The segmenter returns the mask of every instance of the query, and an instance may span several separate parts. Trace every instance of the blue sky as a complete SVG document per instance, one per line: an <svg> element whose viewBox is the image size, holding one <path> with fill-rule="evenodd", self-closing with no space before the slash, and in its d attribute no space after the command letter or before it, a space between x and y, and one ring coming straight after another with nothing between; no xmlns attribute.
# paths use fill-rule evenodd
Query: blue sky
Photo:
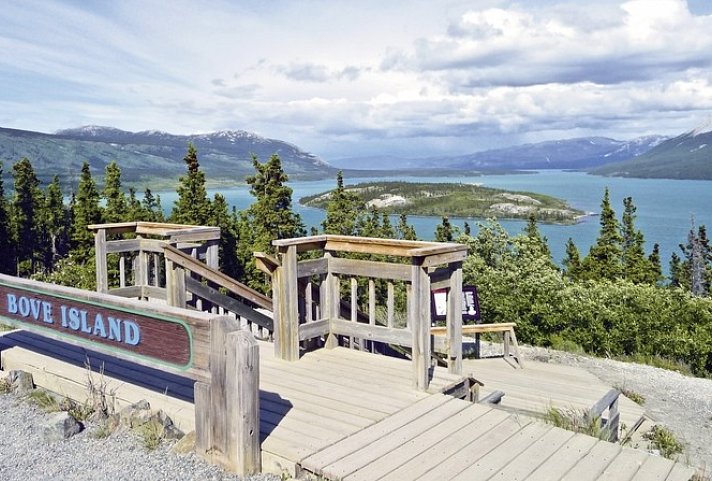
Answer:
<svg viewBox="0 0 712 481"><path fill-rule="evenodd" d="M106 125L132 131L157 130L186 134L236 128L293 143L326 159L371 155L416 156L471 152L515 144L589 135L626 139L649 134L679 134L707 121L712 113L712 3L708 0L600 0L592 3L575 0L508 1L504 0L304 0L214 1L186 0L58 1L6 0L0 14L0 126L47 132L84 125Z"/></svg>

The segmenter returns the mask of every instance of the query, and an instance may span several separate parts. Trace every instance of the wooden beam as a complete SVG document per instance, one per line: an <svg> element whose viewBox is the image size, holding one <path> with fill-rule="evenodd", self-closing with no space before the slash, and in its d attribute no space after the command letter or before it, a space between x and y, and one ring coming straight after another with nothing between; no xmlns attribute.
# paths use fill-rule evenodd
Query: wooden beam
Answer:
<svg viewBox="0 0 712 481"><path fill-rule="evenodd" d="M105 293L108 292L108 279L107 254L106 229L99 229L94 233L95 243L95 253L96 275L96 288L97 292Z"/></svg>
<svg viewBox="0 0 712 481"><path fill-rule="evenodd" d="M411 347L412 343L412 335L408 330L391 328L377 325L373 325L332 318L330 321L330 329L333 334L348 336L352 336L360 339L395 344L407 347Z"/></svg>
<svg viewBox="0 0 712 481"><path fill-rule="evenodd" d="M461 263L452 266L448 296L447 316L446 322L448 345L448 371L453 374L462 375L462 267Z"/></svg>
<svg viewBox="0 0 712 481"><path fill-rule="evenodd" d="M275 356L281 359L289 361L297 361L299 357L299 318L297 284L297 249L295 245L291 245L285 248L281 248L280 257L281 267L276 270L273 276L273 290L278 301L275 305L274 313L275 327Z"/></svg>
<svg viewBox="0 0 712 481"><path fill-rule="evenodd" d="M166 258L175 264L199 275L205 279L227 289L234 294L268 310L273 310L273 304L271 299L263 294L247 286L219 271L210 267L196 259L169 245L164 245L164 251Z"/></svg>
<svg viewBox="0 0 712 481"><path fill-rule="evenodd" d="M429 383L430 357L430 289L428 273L426 268L421 267L422 258L412 258L412 280L411 305L409 311L409 315L411 322L410 326L412 333L413 387L421 391L426 391Z"/></svg>
<svg viewBox="0 0 712 481"><path fill-rule="evenodd" d="M409 281L411 272L409 265L363 260L356 260L333 257L329 259L329 270L333 273L364 277L393 280Z"/></svg>

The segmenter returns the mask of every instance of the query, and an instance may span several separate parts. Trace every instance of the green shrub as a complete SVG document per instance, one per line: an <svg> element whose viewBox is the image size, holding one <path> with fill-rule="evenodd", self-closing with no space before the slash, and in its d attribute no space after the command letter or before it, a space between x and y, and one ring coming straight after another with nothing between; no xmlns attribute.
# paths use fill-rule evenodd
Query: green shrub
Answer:
<svg viewBox="0 0 712 481"><path fill-rule="evenodd" d="M682 443L676 438L672 432L663 426L659 425L655 425L644 437L649 441L650 448L660 450L661 455L669 459L677 459L684 449Z"/></svg>

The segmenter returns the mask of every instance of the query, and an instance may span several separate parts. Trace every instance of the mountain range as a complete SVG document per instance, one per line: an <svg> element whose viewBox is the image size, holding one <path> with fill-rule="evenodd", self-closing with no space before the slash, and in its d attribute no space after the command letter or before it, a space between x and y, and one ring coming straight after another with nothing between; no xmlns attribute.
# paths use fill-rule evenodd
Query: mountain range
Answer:
<svg viewBox="0 0 712 481"><path fill-rule="evenodd" d="M208 134L176 135L158 131L129 132L110 127L86 126L78 128L62 130L52 134L4 128L0 128L0 159L5 167L4 172L7 177L11 170L10 166L22 157L27 157L32 163L40 179L46 181L56 174L64 182L74 183L78 177L83 162L88 160L93 175L102 176L107 164L115 160L122 169L122 179L128 182L140 183L153 182L157 179L173 182L186 171L183 159L187 151L188 141L196 146L201 167L210 181L242 182L245 176L254 173L251 157L254 153L262 163L273 154L279 154L286 172L294 179L322 178L327 175L335 177L335 169L316 156L286 142L262 137L246 131L220 131Z"/></svg>
<svg viewBox="0 0 712 481"><path fill-rule="evenodd" d="M624 177L686 179L712 180L712 119L708 123L676 137L666 140L643 154L625 161L608 164L591 170L592 174Z"/></svg>
<svg viewBox="0 0 712 481"><path fill-rule="evenodd" d="M379 156L344 159L331 162L335 166L368 169L392 169L398 166L405 168L431 168L435 167L455 169L472 169L486 171L492 170L547 169L584 169L633 158L643 154L668 138L661 136L646 136L627 141L622 141L601 137L587 137L527 144L457 156L442 156L419 159Z"/></svg>
<svg viewBox="0 0 712 481"><path fill-rule="evenodd" d="M4 165L4 179L11 179L11 165L24 156L30 159L41 181L47 182L56 174L64 184L74 185L78 178L82 163L87 160L95 177L100 180L108 163L115 160L122 169L122 178L125 182L158 188L172 187L185 170L183 159L190 141L197 147L200 164L211 184L236 184L253 173L252 153L264 162L273 154L279 154L285 170L293 180L335 178L337 169L342 168L347 178L370 176L395 177L405 175L448 175L465 172L469 174L523 170L558 169L585 170L598 175L692 179L712 179L712 122L677 137L648 136L626 141L602 137L587 137L528 144L467 154L422 158L407 158L388 156L355 157L328 162L287 142L266 138L243 130L226 130L205 134L177 135L159 131L130 132L110 127L88 126L58 131L52 134L5 128L0 128L0 160Z"/></svg>

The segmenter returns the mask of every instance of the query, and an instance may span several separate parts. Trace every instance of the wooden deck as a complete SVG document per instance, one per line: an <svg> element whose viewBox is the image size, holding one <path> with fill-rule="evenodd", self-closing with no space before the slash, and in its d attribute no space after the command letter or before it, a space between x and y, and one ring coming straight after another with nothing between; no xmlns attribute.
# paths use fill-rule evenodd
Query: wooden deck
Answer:
<svg viewBox="0 0 712 481"><path fill-rule="evenodd" d="M491 479L594 479L689 480L694 470L644 453L548 426L508 410L519 405L523 412L535 404L545 406L550 395L552 404L564 407L575 401L565 396L578 391L582 406L590 407L589 398L596 400L608 389L574 370L528 362L526 370L513 369L502 359L467 362L465 372L472 372L487 384L483 390L500 389L505 391L505 409L465 402L438 392L460 379L441 368L434 369L429 392L413 389L410 362L345 348L321 349L305 354L296 363L275 359L273 344L260 342L260 433L264 471L281 473L311 472L333 480ZM134 377L144 386L191 401L192 381L170 376L106 356L89 353L81 348L43 339L27 333L0 336L0 351L18 344L56 357L61 355L74 364L78 384L87 377L82 364L89 354L95 367L103 363L106 379L116 376L120 384ZM34 363L46 378L49 369L60 370L62 363L55 361L44 366L38 357ZM537 388L550 390L535 401ZM527 375L532 389L527 392ZM583 395L588 386L593 394Z"/></svg>
<svg viewBox="0 0 712 481"><path fill-rule="evenodd" d="M365 429L300 461L301 468L330 480L359 481L444 480L483 480L490 479L555 481L566 479L580 481L609 479L650 481L654 480L685 481L690 479L695 471L669 460L520 417L492 407L471 403L440 394L432 395Z"/></svg>
<svg viewBox="0 0 712 481"><path fill-rule="evenodd" d="M484 383L480 395L485 396L496 389L505 393L500 405L504 409L521 414L539 416L552 407L565 410L581 411L589 409L614 386L608 385L586 370L574 367L533 361L527 361L525 369L519 369L501 358L463 360L463 371ZM635 428L645 417L645 409L624 396L620 396L619 403L624 436L628 430Z"/></svg>

